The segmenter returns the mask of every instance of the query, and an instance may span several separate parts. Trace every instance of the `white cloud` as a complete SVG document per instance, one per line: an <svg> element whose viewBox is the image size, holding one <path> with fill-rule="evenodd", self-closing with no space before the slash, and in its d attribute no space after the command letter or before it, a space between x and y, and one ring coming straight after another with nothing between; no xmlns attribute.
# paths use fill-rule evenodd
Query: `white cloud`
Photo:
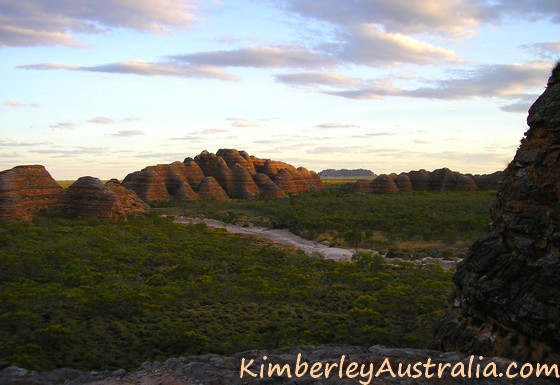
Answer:
<svg viewBox="0 0 560 385"><path fill-rule="evenodd" d="M387 32L375 25L362 25L351 29L343 35L345 42L340 47L335 55L346 62L369 65L381 65L407 63L423 64L454 63L462 62L454 52L422 41L407 35L391 32Z"/></svg>
<svg viewBox="0 0 560 385"><path fill-rule="evenodd" d="M39 105L35 103L25 103L17 101L10 100L3 103L5 105L9 107L17 107L15 108L24 107L30 107L35 108L39 107Z"/></svg>
<svg viewBox="0 0 560 385"><path fill-rule="evenodd" d="M259 124L246 119L240 118L227 118L225 119L231 122L230 124L234 127L243 128L258 127L261 125Z"/></svg>
<svg viewBox="0 0 560 385"><path fill-rule="evenodd" d="M79 146L72 149L54 148L59 146L54 146L53 148L49 149L30 150L29 152L34 153L46 155L54 155L59 157L64 156L73 156L78 157L82 155L93 154L99 154L104 153L107 149L100 147L91 147Z"/></svg>
<svg viewBox="0 0 560 385"><path fill-rule="evenodd" d="M528 94L521 97L513 103L508 104L500 107L503 111L517 113L521 113L525 114L528 113L529 107L535 102L539 95L535 94Z"/></svg>
<svg viewBox="0 0 560 385"><path fill-rule="evenodd" d="M115 122L111 119L106 117L102 117L98 116L88 120L88 122L89 122L97 124L112 124Z"/></svg>
<svg viewBox="0 0 560 385"><path fill-rule="evenodd" d="M0 6L0 46L26 46L49 45L81 46L81 43L75 34L84 34L99 33L120 28L124 28L143 32L162 33L172 28L187 28L191 26L195 19L194 13L198 2L194 0L160 0L156 2L149 0L138 0L134 1L124 0L20 0L16 1L1 1Z"/></svg>
<svg viewBox="0 0 560 385"><path fill-rule="evenodd" d="M122 137L141 136L146 134L143 131L139 130L122 130L115 133L111 134L111 136Z"/></svg>
<svg viewBox="0 0 560 385"><path fill-rule="evenodd" d="M223 80L229 81L238 80L238 78L218 68L207 66L187 66L174 63L154 63L142 61L127 61L94 66L76 66L58 63L45 63L21 65L16 68L31 70L68 70L124 74L131 74L143 76L170 76L192 78L203 78Z"/></svg>
<svg viewBox="0 0 560 385"><path fill-rule="evenodd" d="M0 140L0 147L30 147L48 144L48 142L7 142L3 140Z"/></svg>
<svg viewBox="0 0 560 385"><path fill-rule="evenodd" d="M560 60L560 41L554 41L552 42L544 42L529 44L521 45L520 47L536 57L540 59L549 60Z"/></svg>
<svg viewBox="0 0 560 385"><path fill-rule="evenodd" d="M359 85L359 80L342 75L333 73L324 73L310 72L308 73L281 74L275 76L276 81L291 85L318 85L338 87L349 87Z"/></svg>
<svg viewBox="0 0 560 385"><path fill-rule="evenodd" d="M329 129L349 128L356 128L360 125L341 123L324 123L322 124L317 125L314 127Z"/></svg>
<svg viewBox="0 0 560 385"><path fill-rule="evenodd" d="M404 33L438 33L454 35L459 35L467 33L480 24L480 20L484 10L484 4L480 1L448 0L444 1L434 0L346 0L342 3L338 0L284 0L280 2L273 0L273 2L285 4L287 9L306 17L329 22L344 26L363 24L372 24L383 25L387 31L396 31Z"/></svg>
<svg viewBox="0 0 560 385"><path fill-rule="evenodd" d="M329 94L354 99L376 99L386 96L397 96L430 99L460 100L478 97L496 97L509 99L526 98L526 93L545 84L550 70L548 64L535 63L524 65L479 65L468 71L456 71L454 78L445 79L426 82L426 86L413 89L407 89L385 84L372 84L361 88L338 91L324 91Z"/></svg>
<svg viewBox="0 0 560 385"><path fill-rule="evenodd" d="M59 122L57 123L49 126L50 128L57 129L72 129L76 128L76 123L72 122Z"/></svg>
<svg viewBox="0 0 560 385"><path fill-rule="evenodd" d="M316 68L332 64L332 59L325 55L314 53L307 49L299 47L290 49L271 47L250 47L235 50L213 51L170 56L171 60L193 64L214 66L219 67L242 67L265 68Z"/></svg>

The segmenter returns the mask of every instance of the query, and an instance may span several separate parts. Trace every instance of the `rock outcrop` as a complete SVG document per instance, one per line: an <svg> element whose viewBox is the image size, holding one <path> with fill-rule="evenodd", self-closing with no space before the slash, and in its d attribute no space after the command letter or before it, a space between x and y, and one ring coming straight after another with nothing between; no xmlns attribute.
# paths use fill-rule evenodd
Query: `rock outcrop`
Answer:
<svg viewBox="0 0 560 385"><path fill-rule="evenodd" d="M322 189L322 182L317 174L302 167L297 168L286 163L251 156L245 152L231 149L221 149L215 154L204 151L194 158L187 158L182 162L150 166L127 175L121 184L116 180L111 180L105 187L97 177L82 177L66 190L57 183L43 166L18 166L10 170L0 172L0 222L6 222L31 219L37 213L44 210L58 210L72 216L124 219L132 215L140 215L150 210L144 202L160 202L174 200L183 201L205 199L225 200L231 198L255 198L261 195L279 197L309 191L318 191Z"/></svg>
<svg viewBox="0 0 560 385"><path fill-rule="evenodd" d="M404 173L399 174L397 177L395 181L395 182L400 192L408 192L413 191L413 188L411 180L408 174Z"/></svg>
<svg viewBox="0 0 560 385"><path fill-rule="evenodd" d="M203 179L200 184L199 192L198 193L201 199L225 200L230 199L226 193L214 177L208 176Z"/></svg>
<svg viewBox="0 0 560 385"><path fill-rule="evenodd" d="M497 190L500 186L501 181L503 180L505 175L504 171L498 171L491 174L478 175L466 175L471 177L475 182L477 186L480 190Z"/></svg>
<svg viewBox="0 0 560 385"><path fill-rule="evenodd" d="M146 202L177 200L216 199L241 198L255 198L261 195L280 197L290 194L296 194L307 191L318 191L322 189L322 182L317 174L302 167L297 168L287 163L254 157L245 152L232 149L219 149L216 154L204 151L193 158L187 158L182 162L175 162L169 165L149 166L142 170L127 175L123 182L125 186L133 190Z"/></svg>
<svg viewBox="0 0 560 385"><path fill-rule="evenodd" d="M117 220L125 219L130 216L146 214L150 208L137 196L135 192L124 187L115 179L110 181L104 186L98 178L86 176L80 178L68 188L64 189L53 179L44 166L35 165L33 166L18 166L12 169L0 172L0 222L11 222L23 220L31 220L37 214L41 212L47 213L62 212L72 217L86 217L107 218Z"/></svg>
<svg viewBox="0 0 560 385"><path fill-rule="evenodd" d="M191 186L191 183L198 188L204 175L200 175L198 166L190 164L188 166L180 162L175 162L171 164L163 165L149 166L141 170L127 175L123 181L124 186L136 192L140 198L147 202L151 202L175 200L197 200L198 196Z"/></svg>
<svg viewBox="0 0 560 385"><path fill-rule="evenodd" d="M394 179L390 176L385 174L381 174L371 182L372 193L379 194L383 194L398 193L399 191Z"/></svg>
<svg viewBox="0 0 560 385"><path fill-rule="evenodd" d="M253 179L259 188L262 195L270 196L275 197L285 197L286 193L279 188L269 177L268 175L261 173L257 173L253 175Z"/></svg>
<svg viewBox="0 0 560 385"><path fill-rule="evenodd" d="M28 166L17 166L11 169L0 172L0 222L12 222L22 220L30 220L33 216L41 211L55 208L60 204L60 200L63 189L52 177L45 167L40 165L30 165Z"/></svg>
<svg viewBox="0 0 560 385"><path fill-rule="evenodd" d="M64 191L61 202L63 211L73 217L102 218L116 220L126 220L129 216L146 214L149 209L147 205L137 197L135 193L121 185L117 180L110 180L106 186L97 178L89 176L85 176L80 178Z"/></svg>
<svg viewBox="0 0 560 385"><path fill-rule="evenodd" d="M353 170L345 169L327 169L322 171L317 174L322 178L372 178L376 176L371 170L363 169L351 169Z"/></svg>
<svg viewBox="0 0 560 385"><path fill-rule="evenodd" d="M380 384L395 385L435 384L460 385L482 384L487 385L551 385L555 382L533 376L528 378L482 377L484 368L493 364L496 368L496 373L505 373L511 361L501 358L493 359L473 357L472 370L468 372L470 356L457 353L443 353L439 351L395 348L375 346L369 348L356 346L321 346L317 347L296 347L266 351L262 350L253 350L226 356L213 354L178 358L170 358L163 362L146 362L133 372L118 370L111 372L82 372L70 369L59 369L49 372L39 373L13 367L0 369L0 385L7 385L172 385L190 385L194 384L221 385L234 385L249 384L258 385L281 384L315 385L319 384L330 385ZM290 378L286 369L280 376L276 370L268 374L269 364L281 366L290 365ZM412 368L419 363L432 365L428 377L423 366L417 367L422 374L419 378L412 378L416 373ZM464 377L451 375L452 367L464 367ZM252 377L245 369L240 379L241 365L245 358L244 368L257 375ZM448 365L439 379L438 367ZM326 373L326 363L334 364L327 377ZM296 374L295 367L299 355L301 366ZM311 370L314 366L320 369L313 372L315 378L311 378ZM480 378L475 378L477 365L480 369ZM380 368L385 368L376 379L375 375ZM261 364L265 368L260 378ZM410 365L409 376L404 374ZM342 359L342 371L338 366ZM370 365L374 365L370 376ZM389 362L383 367L386 358ZM403 369L398 371L400 363ZM351 365L355 365L356 369L351 369ZM393 375L389 372L389 365Z"/></svg>
<svg viewBox="0 0 560 385"><path fill-rule="evenodd" d="M132 216L140 216L149 212L150 208L144 201L140 199L134 191L125 187L116 179L111 179L104 185L110 190L117 195L118 201L117 207L124 213L124 217L125 219Z"/></svg>
<svg viewBox="0 0 560 385"><path fill-rule="evenodd" d="M430 172L423 169L399 174L381 175L373 180L359 180L353 183L345 184L342 188L346 191L365 193L387 193L417 191L439 191L443 192L458 191L469 191L491 189L498 189L504 173L502 171L487 175L476 175L464 174L445 168L441 168ZM394 182L395 186L387 179L388 178Z"/></svg>
<svg viewBox="0 0 560 385"><path fill-rule="evenodd" d="M522 360L560 364L560 65L558 65L549 80L545 91L530 108L527 120L529 128L515 156L505 171L505 177L498 192L497 200L491 211L492 223L486 235L479 239L469 250L464 261L458 265L457 271L453 279L456 285L456 291L450 302L450 309L438 327L436 338L439 347L443 349L505 356Z"/></svg>

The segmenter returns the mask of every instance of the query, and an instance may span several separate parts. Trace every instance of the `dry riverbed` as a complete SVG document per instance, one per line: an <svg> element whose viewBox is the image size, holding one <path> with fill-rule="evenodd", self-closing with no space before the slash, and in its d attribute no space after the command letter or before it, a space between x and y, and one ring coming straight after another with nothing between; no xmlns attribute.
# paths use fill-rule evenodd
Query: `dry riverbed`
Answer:
<svg viewBox="0 0 560 385"><path fill-rule="evenodd" d="M286 246L302 250L307 254L311 256L319 254L325 258L337 261L349 261L357 251L363 251L372 252L378 254L376 250L358 250L333 247L308 240L296 235L285 229L272 229L264 227L233 224L209 218L201 218L181 217L175 217L175 222L181 224L192 225L203 223L212 228L222 228L231 233L252 236L265 239ZM438 264L447 269L454 269L456 265L457 261L449 261L436 258L425 258L417 262L424 263L433 263ZM398 260L397 258L385 258L387 262Z"/></svg>

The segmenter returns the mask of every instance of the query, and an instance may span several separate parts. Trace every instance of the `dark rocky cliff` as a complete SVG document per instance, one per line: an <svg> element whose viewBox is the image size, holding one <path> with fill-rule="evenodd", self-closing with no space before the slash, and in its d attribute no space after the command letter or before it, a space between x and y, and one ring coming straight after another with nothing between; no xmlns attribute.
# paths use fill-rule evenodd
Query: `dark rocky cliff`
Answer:
<svg viewBox="0 0 560 385"><path fill-rule="evenodd" d="M487 233L472 246L463 262L458 267L454 279L457 289L450 303L450 309L437 330L437 342L440 348L489 355L498 355L530 361L560 363L560 63L554 70L548 82L546 90L530 108L527 120L529 128L515 156L505 171L505 177L491 212L492 223Z"/></svg>

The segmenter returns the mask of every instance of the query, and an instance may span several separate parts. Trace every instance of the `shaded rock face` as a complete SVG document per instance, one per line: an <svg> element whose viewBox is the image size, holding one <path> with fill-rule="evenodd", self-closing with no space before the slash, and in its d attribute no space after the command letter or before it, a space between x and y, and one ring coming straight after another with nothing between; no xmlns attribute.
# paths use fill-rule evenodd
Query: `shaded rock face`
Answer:
<svg viewBox="0 0 560 385"><path fill-rule="evenodd" d="M410 171L408 174L410 180L414 191L420 191L429 190L430 186L430 173L423 169L416 171Z"/></svg>
<svg viewBox="0 0 560 385"><path fill-rule="evenodd" d="M0 172L0 222L12 222L20 220L30 220L34 215L43 210L54 208L59 205L63 189L52 177L45 167L40 165L32 165L28 166L18 166L8 170Z"/></svg>
<svg viewBox="0 0 560 385"><path fill-rule="evenodd" d="M498 189L504 174L502 171L487 175L477 175L463 174L451 170L447 168L442 168L430 172L423 169L406 173L385 175L381 175L372 181L370 180L360 180L343 186L343 190L364 193L387 193L417 191L439 191L443 192L456 191L472 191L480 189ZM388 180L389 178L394 182L395 186ZM481 184L476 184L478 180Z"/></svg>
<svg viewBox="0 0 560 385"><path fill-rule="evenodd" d="M413 187L409 175L405 173L402 173L396 178L395 182L400 192L406 192L413 191Z"/></svg>
<svg viewBox="0 0 560 385"><path fill-rule="evenodd" d="M195 200L199 198L191 186L189 180L198 187L202 179L199 173L199 168L190 164L188 166L181 162L175 162L171 164L163 165L149 166L140 171L137 171L127 175L123 181L124 186L135 191L141 199L147 202L165 201L172 200Z"/></svg>
<svg viewBox="0 0 560 385"><path fill-rule="evenodd" d="M296 194L307 191L318 191L322 189L322 182L317 174L302 167L297 169L293 166L286 163L251 156L244 151L239 151L232 149L221 149L215 154L204 151L193 158L187 158L182 162L176 162L169 165L149 166L142 170L130 174L124 179L123 184L134 191L144 200L148 202L156 201L210 199L247 198L255 198L261 195L280 197L290 194ZM214 182L218 184L219 190Z"/></svg>
<svg viewBox="0 0 560 385"><path fill-rule="evenodd" d="M231 174L232 178L230 183L230 187L229 196L233 198L254 198L261 194L258 185L256 184L248 170L238 163L235 163L231 169Z"/></svg>
<svg viewBox="0 0 560 385"><path fill-rule="evenodd" d="M275 197L285 197L286 193L279 188L266 174L261 173L257 173L252 176L255 182L259 188L260 192L264 195Z"/></svg>
<svg viewBox="0 0 560 385"><path fill-rule="evenodd" d="M149 212L150 208L144 201L140 199L134 191L125 187L116 179L111 179L104 185L110 190L117 195L118 201L118 207L125 215L124 219L125 219L131 216L140 216L145 214Z"/></svg>
<svg viewBox="0 0 560 385"><path fill-rule="evenodd" d="M190 385L194 384L225 385L251 384L256 385L284 384L313 385L350 385L361 384L414 385L418 384L433 385L470 385L474 384L495 385L552 385L554 381L536 377L510 379L489 377L483 379L452 377L450 368L444 371L440 379L436 369L431 370L429 377L412 378L405 375L399 376L399 364L402 364L402 372L419 362L424 363L430 362L436 368L443 365L468 367L470 357L460 353L443 353L439 351L414 349L388 348L377 345L369 348L356 346L339 346L295 347L273 350L253 350L226 356L214 354L176 358L170 358L163 362L146 362L133 372L118 370L111 372L82 372L70 369L59 369L48 372L39 373L13 367L8 367L0 371L0 385L130 385L134 384L149 385ZM482 368L493 362L498 373L504 373L511 361L502 358L491 360L487 358L481 361L474 361ZM277 370L268 375L268 363L282 367L289 366L289 376L287 368L280 377ZM325 363L340 365L342 355L342 376L337 365L326 376ZM385 359L389 360L394 377L389 372L388 366L383 366ZM322 365L313 373L316 378L312 378L310 369L318 364ZM296 373L296 362L299 355L302 365ZM356 370L346 371L352 362L357 366ZM382 366L384 371L376 379L375 375ZM263 377L259 377L261 365L264 365ZM240 378L242 361L244 365L243 378ZM372 364L373 366L371 377L367 374ZM476 370L473 364L472 376L475 377ZM409 370L410 375L416 375L415 370ZM252 377L246 370L257 375ZM424 368L420 367L423 375Z"/></svg>
<svg viewBox="0 0 560 385"><path fill-rule="evenodd" d="M458 267L454 279L457 289L450 303L450 309L438 327L435 340L440 348L485 354L497 354L523 360L560 363L560 71L558 66L548 82L547 88L530 109L527 121L530 127L515 156L505 171L505 177L498 192L497 200L491 211L492 224L487 234L478 240L470 249L464 261Z"/></svg>
<svg viewBox="0 0 560 385"><path fill-rule="evenodd" d="M198 193L201 199L227 200L229 197L214 177L209 176L204 178L201 183Z"/></svg>
<svg viewBox="0 0 560 385"><path fill-rule="evenodd" d="M430 190L446 192L447 191L472 191L478 189L476 184L472 178L466 175L461 174L457 172L454 172L447 168L441 168L433 171L430 175Z"/></svg>
<svg viewBox="0 0 560 385"><path fill-rule="evenodd" d="M142 201L138 197L134 192L121 185L117 180L111 180L105 185L97 178L89 176L85 176L80 178L63 192L62 205L63 210L71 216L97 218L103 218L117 220L126 220L129 216L146 214L149 210L148 206Z"/></svg>
<svg viewBox="0 0 560 385"><path fill-rule="evenodd" d="M398 193L399 191L394 179L388 175L382 174L372 181L371 184L372 192L377 194L381 194Z"/></svg>
<svg viewBox="0 0 560 385"><path fill-rule="evenodd" d="M479 189L484 190L497 190L500 186L501 181L504 179L505 173L504 171L498 171L491 174L481 175L475 175L471 176L474 181Z"/></svg>

